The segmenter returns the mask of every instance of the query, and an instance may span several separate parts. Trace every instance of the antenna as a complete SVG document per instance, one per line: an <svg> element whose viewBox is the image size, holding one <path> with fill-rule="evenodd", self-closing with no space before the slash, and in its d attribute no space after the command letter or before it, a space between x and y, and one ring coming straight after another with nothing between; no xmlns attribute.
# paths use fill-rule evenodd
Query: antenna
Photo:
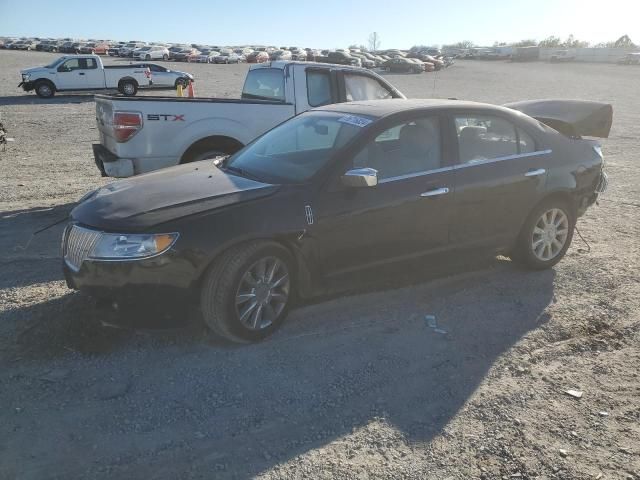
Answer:
<svg viewBox="0 0 640 480"><path fill-rule="evenodd" d="M436 86L437 77L438 73L438 70L436 70L432 73L434 73L433 88L432 94L432 98L435 98Z"/></svg>

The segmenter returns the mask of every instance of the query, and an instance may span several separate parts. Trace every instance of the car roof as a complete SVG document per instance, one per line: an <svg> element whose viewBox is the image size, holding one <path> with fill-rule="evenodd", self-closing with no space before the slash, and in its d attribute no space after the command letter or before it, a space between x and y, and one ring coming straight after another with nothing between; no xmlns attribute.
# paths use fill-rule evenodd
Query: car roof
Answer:
<svg viewBox="0 0 640 480"><path fill-rule="evenodd" d="M380 118L404 111L445 108L464 109L480 109L513 113L512 110L502 107L484 103L446 99L386 99L384 100L373 100L350 102L335 104L319 107L313 110L330 111L353 114L357 114Z"/></svg>

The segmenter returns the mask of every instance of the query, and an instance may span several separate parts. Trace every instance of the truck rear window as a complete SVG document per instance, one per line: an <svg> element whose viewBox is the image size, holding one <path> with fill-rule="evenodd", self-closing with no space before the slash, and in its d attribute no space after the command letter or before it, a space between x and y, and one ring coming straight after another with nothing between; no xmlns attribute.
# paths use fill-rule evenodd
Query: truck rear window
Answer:
<svg viewBox="0 0 640 480"><path fill-rule="evenodd" d="M258 68L248 72L245 82L242 94L242 99L256 99L260 100L285 101L284 84L284 75L282 69L266 68Z"/></svg>

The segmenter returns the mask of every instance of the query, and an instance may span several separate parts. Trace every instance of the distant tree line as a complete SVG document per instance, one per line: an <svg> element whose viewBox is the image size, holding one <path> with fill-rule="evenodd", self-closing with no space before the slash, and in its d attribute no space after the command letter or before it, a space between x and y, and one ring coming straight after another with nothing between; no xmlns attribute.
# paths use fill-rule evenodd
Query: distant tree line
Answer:
<svg viewBox="0 0 640 480"><path fill-rule="evenodd" d="M564 41L559 37L555 36L551 36L539 41L532 39L526 39L509 44L505 42L495 42L493 47L510 46L520 47L535 46L550 48L583 48L591 46L595 47L618 48L633 48L638 47L631 39L628 35L624 35L614 41L600 43L592 45L588 42L577 39L573 35L569 35ZM456 49L469 49L477 46L471 41L465 40L453 44L443 45L443 48ZM418 46L413 48L420 48Z"/></svg>

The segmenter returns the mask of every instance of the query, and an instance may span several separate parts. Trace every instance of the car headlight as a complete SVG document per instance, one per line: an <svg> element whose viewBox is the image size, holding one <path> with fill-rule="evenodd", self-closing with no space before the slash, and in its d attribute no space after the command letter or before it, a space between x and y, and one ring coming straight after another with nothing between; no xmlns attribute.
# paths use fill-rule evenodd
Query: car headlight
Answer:
<svg viewBox="0 0 640 480"><path fill-rule="evenodd" d="M115 234L103 233L94 248L90 256L91 259L112 260L137 259L155 256L163 253L173 246L179 235L178 233L164 234Z"/></svg>
<svg viewBox="0 0 640 480"><path fill-rule="evenodd" d="M30 74L22 74L22 78L25 82L29 80L30 76Z"/></svg>

